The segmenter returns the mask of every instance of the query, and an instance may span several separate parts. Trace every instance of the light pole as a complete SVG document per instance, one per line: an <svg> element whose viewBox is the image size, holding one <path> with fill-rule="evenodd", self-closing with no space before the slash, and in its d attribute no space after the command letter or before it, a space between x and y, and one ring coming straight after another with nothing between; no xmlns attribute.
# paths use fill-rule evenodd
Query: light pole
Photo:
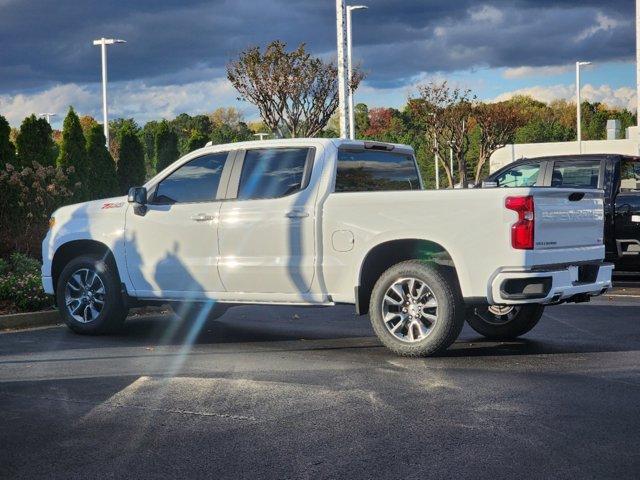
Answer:
<svg viewBox="0 0 640 480"><path fill-rule="evenodd" d="M348 84L349 121L349 138L353 140L355 136L354 103L352 82L353 76L352 43L352 11L357 10L368 9L368 7L363 5L350 5L346 7L347 15L347 19L346 23L347 27L347 58L348 66L347 70Z"/></svg>
<svg viewBox="0 0 640 480"><path fill-rule="evenodd" d="M51 124L51 117L56 116L56 114L54 113L41 113L40 112L39 117L42 117L46 119L47 123Z"/></svg>
<svg viewBox="0 0 640 480"><path fill-rule="evenodd" d="M640 0L636 0L636 67L637 79L636 77L637 87L637 126L640 127Z"/></svg>
<svg viewBox="0 0 640 480"><path fill-rule="evenodd" d="M591 62L586 62L576 61L576 88L577 110L577 138L579 153L582 153L582 146L581 123L581 95L580 91L581 87L580 74L580 70L581 66L591 65Z"/></svg>
<svg viewBox="0 0 640 480"><path fill-rule="evenodd" d="M455 188L455 178L453 166L453 148L451 144L449 148L450 164L450 169L452 180L452 184L453 182L452 188Z"/></svg>
<svg viewBox="0 0 640 480"><path fill-rule="evenodd" d="M439 189L439 160L438 143L436 130L434 127L434 134L433 132L434 140L434 155L435 173L435 177L436 189ZM434 125L435 123L436 115L435 111L427 114L434 119Z"/></svg>
<svg viewBox="0 0 640 480"><path fill-rule="evenodd" d="M434 156L435 164L435 175L436 189L440 189L439 174L439 149L437 137L434 133L434 137L435 157Z"/></svg>
<svg viewBox="0 0 640 480"><path fill-rule="evenodd" d="M340 138L350 138L348 116L348 84L347 73L348 69L346 55L347 46L346 37L346 9L344 0L336 0L336 13L337 45L338 77L339 84L338 91L339 104L338 109L340 125Z"/></svg>
<svg viewBox="0 0 640 480"><path fill-rule="evenodd" d="M108 120L107 97L107 53L106 46L119 43L126 43L126 40L116 39L108 39L103 37L103 38L93 41L93 45L101 45L102 73L102 83L103 105L103 125L106 142L106 147L109 148L109 131Z"/></svg>

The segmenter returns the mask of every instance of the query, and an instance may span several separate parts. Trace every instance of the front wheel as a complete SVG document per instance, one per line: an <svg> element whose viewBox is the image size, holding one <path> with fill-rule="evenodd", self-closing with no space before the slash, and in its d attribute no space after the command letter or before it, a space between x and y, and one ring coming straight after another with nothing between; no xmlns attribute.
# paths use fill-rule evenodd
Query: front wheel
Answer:
<svg viewBox="0 0 640 480"><path fill-rule="evenodd" d="M464 323L463 305L455 281L431 263L416 260L396 264L383 273L373 288L370 304L370 317L373 328L378 337L385 346L399 355L413 357L435 355L447 349L457 338Z"/></svg>
<svg viewBox="0 0 640 480"><path fill-rule="evenodd" d="M56 300L61 315L70 329L77 333L88 334L97 334L116 330L122 326L128 311L121 293L119 277L112 262L105 261L101 255L83 255L71 260L62 271L58 279L56 289Z"/></svg>
<svg viewBox="0 0 640 480"><path fill-rule="evenodd" d="M494 305L488 306L476 307L470 310L467 317L468 324L478 333L490 339L497 340L504 340L513 339L525 334L535 327L539 321L544 311L544 305L533 304L534 305L508 306L500 306Z"/></svg>

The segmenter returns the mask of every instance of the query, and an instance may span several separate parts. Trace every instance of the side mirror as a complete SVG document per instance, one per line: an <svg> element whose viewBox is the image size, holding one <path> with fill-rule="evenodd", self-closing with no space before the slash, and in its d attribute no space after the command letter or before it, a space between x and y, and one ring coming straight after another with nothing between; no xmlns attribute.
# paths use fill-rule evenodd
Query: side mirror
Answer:
<svg viewBox="0 0 640 480"><path fill-rule="evenodd" d="M134 212L136 215L145 216L147 209L147 189L144 187L131 187L128 193L128 202L133 204Z"/></svg>
<svg viewBox="0 0 640 480"><path fill-rule="evenodd" d="M128 196L128 202L140 205L147 205L147 191L145 187L133 187L129 189Z"/></svg>

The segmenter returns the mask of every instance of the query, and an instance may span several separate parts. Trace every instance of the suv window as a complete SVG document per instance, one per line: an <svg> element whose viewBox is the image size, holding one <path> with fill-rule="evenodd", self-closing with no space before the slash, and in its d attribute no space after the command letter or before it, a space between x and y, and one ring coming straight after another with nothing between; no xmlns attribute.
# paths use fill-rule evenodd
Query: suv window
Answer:
<svg viewBox="0 0 640 480"><path fill-rule="evenodd" d="M597 188L600 170L600 160L576 160L574 161L555 161L553 166L551 185L553 187L578 188Z"/></svg>
<svg viewBox="0 0 640 480"><path fill-rule="evenodd" d="M528 187L535 186L537 182L541 167L540 163L529 163L518 165L502 173L496 177L495 181L498 187Z"/></svg>
<svg viewBox="0 0 640 480"><path fill-rule="evenodd" d="M622 159L620 166L620 176L621 180L620 187L620 192L627 192L640 190L640 162L629 159Z"/></svg>
<svg viewBox="0 0 640 480"><path fill-rule="evenodd" d="M408 190L420 190L421 188L418 172L412 155L373 150L353 151L340 149L338 159L335 192L389 191Z"/></svg>
<svg viewBox="0 0 640 480"><path fill-rule="evenodd" d="M242 168L237 198L241 200L254 199L266 199L283 197L302 189L305 179L305 174L310 148L280 148L278 149L258 149L246 151Z"/></svg>
<svg viewBox="0 0 640 480"><path fill-rule="evenodd" d="M215 200L222 172L228 154L224 152L201 156L181 166L160 182L156 190L153 203L160 204L210 202Z"/></svg>

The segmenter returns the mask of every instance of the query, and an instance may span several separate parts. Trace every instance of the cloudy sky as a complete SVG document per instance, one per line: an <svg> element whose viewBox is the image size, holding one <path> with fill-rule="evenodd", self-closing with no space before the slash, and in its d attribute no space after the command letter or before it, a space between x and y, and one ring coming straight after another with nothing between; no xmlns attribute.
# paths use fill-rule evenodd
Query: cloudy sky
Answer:
<svg viewBox="0 0 640 480"><path fill-rule="evenodd" d="M238 106L249 120L257 116L253 107L237 101L235 92L225 79L225 64L248 45L263 45L278 38L292 46L304 41L313 53L329 58L335 57L335 2L331 0L0 0L0 112L16 127L28 113L57 112L56 127L70 104L81 113L100 117L100 54L90 41L103 36L127 39L128 43L109 48L110 116L134 117L141 122L160 117L172 117L181 112L203 113L221 106ZM584 97L623 107L635 105L635 57L634 0L363 0L371 9L354 13L354 56L368 75L356 98L372 106L402 106L417 84L434 79L447 79L459 86L473 89L482 99L501 99L517 93L527 93L541 99L570 98L574 95L574 64L577 59L594 61L594 66L583 71Z"/></svg>

